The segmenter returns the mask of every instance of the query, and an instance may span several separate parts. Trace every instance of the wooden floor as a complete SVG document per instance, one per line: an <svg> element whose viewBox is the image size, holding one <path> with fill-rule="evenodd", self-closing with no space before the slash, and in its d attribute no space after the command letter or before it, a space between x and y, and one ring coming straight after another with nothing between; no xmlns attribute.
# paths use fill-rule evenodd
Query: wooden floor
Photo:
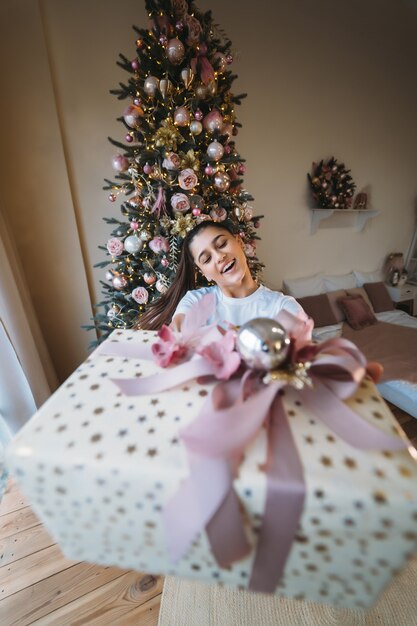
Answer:
<svg viewBox="0 0 417 626"><path fill-rule="evenodd" d="M80 626L85 624L101 626L157 626L163 582L163 578L135 572L69 561L62 556L59 548L52 540L14 485L11 481L0 505L0 626L24 626L28 624L63 626ZM399 422L417 448L417 420L401 411L391 407Z"/></svg>
<svg viewBox="0 0 417 626"><path fill-rule="evenodd" d="M85 624L101 626L157 626L163 582L163 578L141 573L71 561L63 557L59 548L50 537L31 509L24 500L16 486L11 481L0 505L0 626L24 626L28 624L63 626L80 626Z"/></svg>

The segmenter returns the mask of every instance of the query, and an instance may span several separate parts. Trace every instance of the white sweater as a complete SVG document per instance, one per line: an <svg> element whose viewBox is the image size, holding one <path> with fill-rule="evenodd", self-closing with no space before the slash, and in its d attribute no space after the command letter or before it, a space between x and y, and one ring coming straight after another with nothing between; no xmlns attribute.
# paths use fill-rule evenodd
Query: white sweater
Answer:
<svg viewBox="0 0 417 626"><path fill-rule="evenodd" d="M208 323L216 323L222 326L227 326L227 323L240 326L246 322L257 317L264 317L275 318L278 313L283 309L295 314L303 312L302 308L293 297L284 295L281 292L273 291L261 284L257 290L247 297L239 298L228 297L223 294L218 286L217 285L209 287L205 287L195 290L188 291L179 303L174 315L187 313L188 310L206 294L214 292L216 296L216 312L214 316L208 320Z"/></svg>

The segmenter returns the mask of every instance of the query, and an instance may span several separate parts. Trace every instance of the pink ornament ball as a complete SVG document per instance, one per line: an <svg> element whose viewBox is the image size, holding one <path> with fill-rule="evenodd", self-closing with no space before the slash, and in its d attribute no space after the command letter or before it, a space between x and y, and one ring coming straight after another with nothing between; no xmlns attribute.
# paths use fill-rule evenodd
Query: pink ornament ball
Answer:
<svg viewBox="0 0 417 626"><path fill-rule="evenodd" d="M156 277L154 274L150 273L145 273L144 276L144 280L146 284L151 285L156 282Z"/></svg>
<svg viewBox="0 0 417 626"><path fill-rule="evenodd" d="M174 112L174 122L177 126L184 127L190 124L190 114L189 110L185 107L181 106L183 107L178 107Z"/></svg>
<svg viewBox="0 0 417 626"><path fill-rule="evenodd" d="M114 194L109 194L108 198L110 202L115 202L116 200L116 195Z"/></svg>
<svg viewBox="0 0 417 626"><path fill-rule="evenodd" d="M196 111L194 113L194 117L197 121L201 121L203 118L203 113L200 109L196 109Z"/></svg>
<svg viewBox="0 0 417 626"><path fill-rule="evenodd" d="M225 145L224 147L224 151L227 155L231 153L231 147L229 145Z"/></svg>
<svg viewBox="0 0 417 626"><path fill-rule="evenodd" d="M204 170L206 175L209 176L211 176L214 172L215 171L213 167L211 165L207 165Z"/></svg>
<svg viewBox="0 0 417 626"><path fill-rule="evenodd" d="M161 260L161 264L163 267L167 267L169 264L169 262L167 258L165 257L164 256Z"/></svg>
<svg viewBox="0 0 417 626"><path fill-rule="evenodd" d="M255 221L254 223L254 227L258 229L259 227L260 229L260 223L259 221Z"/></svg>
<svg viewBox="0 0 417 626"><path fill-rule="evenodd" d="M112 282L113 286L116 290L122 290L127 287L128 282L127 278L123 275L118 275L114 277Z"/></svg>
<svg viewBox="0 0 417 626"><path fill-rule="evenodd" d="M217 172L214 177L214 185L218 191L222 192L227 191L227 190L230 186L230 178L228 174L224 172Z"/></svg>
<svg viewBox="0 0 417 626"><path fill-rule="evenodd" d="M146 163L143 168L143 172L148 175L152 172L152 166L147 163Z"/></svg>
<svg viewBox="0 0 417 626"><path fill-rule="evenodd" d="M159 38L159 43L164 47L166 47L168 42L168 39L166 35L165 34L161 34Z"/></svg>
<svg viewBox="0 0 417 626"><path fill-rule="evenodd" d="M130 224L131 229L134 230L136 230L140 227L139 226L138 222L134 221L131 221Z"/></svg>
<svg viewBox="0 0 417 626"><path fill-rule="evenodd" d="M192 214L197 217L198 216L201 214L201 210L197 208L193 208L195 209L192 209Z"/></svg>
<svg viewBox="0 0 417 626"><path fill-rule="evenodd" d="M184 28L184 23L182 21L178 21L175 25L175 29L179 32L181 32Z"/></svg>
<svg viewBox="0 0 417 626"><path fill-rule="evenodd" d="M246 169L245 165L241 164L239 167L239 173L243 174L244 172L245 174Z"/></svg>
<svg viewBox="0 0 417 626"><path fill-rule="evenodd" d="M142 107L134 105L130 105L124 112L123 116L126 124L131 128L136 128L139 122L139 118L143 116L144 113Z"/></svg>
<svg viewBox="0 0 417 626"><path fill-rule="evenodd" d="M231 64L233 61L233 56L232 54L228 54L227 56L226 54L226 60L228 64Z"/></svg>
<svg viewBox="0 0 417 626"><path fill-rule="evenodd" d="M133 104L136 106L141 106L142 102L140 98L136 97L135 99L134 97Z"/></svg>
<svg viewBox="0 0 417 626"><path fill-rule="evenodd" d="M135 59L131 61L131 67L134 71L138 71L139 69L139 63L137 59Z"/></svg>
<svg viewBox="0 0 417 626"><path fill-rule="evenodd" d="M128 159L124 156L120 154L117 154L113 156L112 161L112 166L114 170L118 172L122 172L126 171L129 167L130 164Z"/></svg>
<svg viewBox="0 0 417 626"><path fill-rule="evenodd" d="M129 133L127 133L125 137L126 142L128 143L132 143L133 141L133 136Z"/></svg>
<svg viewBox="0 0 417 626"><path fill-rule="evenodd" d="M223 118L221 114L217 109L214 109L206 115L203 120L203 125L206 131L212 133L216 132L220 132L223 126Z"/></svg>
<svg viewBox="0 0 417 626"><path fill-rule="evenodd" d="M166 50L167 58L171 63L176 65L180 63L183 59L185 55L185 49L183 43L177 38L173 38L167 42Z"/></svg>

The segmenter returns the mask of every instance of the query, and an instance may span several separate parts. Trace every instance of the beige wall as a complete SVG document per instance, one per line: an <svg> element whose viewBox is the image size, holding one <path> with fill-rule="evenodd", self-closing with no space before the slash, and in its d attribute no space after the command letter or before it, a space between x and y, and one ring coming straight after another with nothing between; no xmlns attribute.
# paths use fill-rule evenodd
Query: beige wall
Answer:
<svg viewBox="0 0 417 626"><path fill-rule="evenodd" d="M417 53L417 10L411 0L351 0L347 2L296 0L291 2L202 0L199 7L213 10L214 20L224 28L234 43L236 60L232 68L238 75L234 91L249 93L237 113L243 127L236 139L240 154L247 159L246 188L255 196L254 209L264 215L259 252L267 267L265 277L269 285L279 289L283 278L307 275L320 270L339 274L353 269L374 270L387 253L396 250L406 251L411 239L417 190L417 83L414 76ZM143 0L3 0L0 6L0 21L3 26L0 44L0 67L2 91L0 102L1 163L0 188L25 271L34 305L51 355L61 381L85 358L89 335L79 327L91 317L91 302L100 299L99 282L105 273L92 268L105 257L96 247L106 241L110 230L102 220L102 216L119 216L119 207L108 202L107 193L101 190L103 178L112 176L110 161L114 150L106 138L122 139L125 133L116 120L126 105L107 92L127 77L115 64L119 51L133 58L135 37L131 24L146 25ZM372 207L382 211L360 234L353 230L350 219L333 218L310 236L306 175L312 161L334 155L350 167L357 185L370 191Z"/></svg>

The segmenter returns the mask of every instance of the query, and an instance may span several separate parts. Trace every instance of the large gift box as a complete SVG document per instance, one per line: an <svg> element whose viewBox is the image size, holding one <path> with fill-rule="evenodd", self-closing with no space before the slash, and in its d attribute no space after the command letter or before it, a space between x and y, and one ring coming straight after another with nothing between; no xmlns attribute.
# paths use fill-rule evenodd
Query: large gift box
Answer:
<svg viewBox="0 0 417 626"><path fill-rule="evenodd" d="M364 378L351 398L342 402L365 428L365 433L357 435L358 442L346 441L356 424L346 424L347 436L321 419L320 408L304 400L303 392L290 385L284 386L277 395L289 431L282 435L285 449L293 441L298 460L287 458L282 448L277 457L286 459L283 470L292 485L292 471L302 471L306 494L301 499L291 484L284 504L267 513L270 491L274 489L268 463L271 436L264 422L241 455L231 457L229 467L233 475L234 511L209 522L204 518L206 499L213 502L218 465L198 464L199 454L187 449L180 434L205 410L218 381L207 377L192 378L162 391L164 378L173 369L160 367L145 353L157 335L151 331L115 331L73 374L22 429L7 450L7 465L33 508L68 558L229 585L235 587L274 591L290 597L309 599L349 607L368 607L417 547L417 464L396 422L369 378ZM235 560L228 558L227 548L243 530L250 549ZM370 449L362 442L367 428L382 435L379 449ZM142 383L140 395L121 389L116 379ZM196 486L187 484L191 473L206 472ZM237 501L241 527L230 526L236 514ZM194 533L200 509L203 521L200 532ZM228 433L225 429L218 437L220 448ZM176 534L182 523L187 540ZM255 415L258 400L248 408ZM195 360L195 375L202 374ZM322 413L329 413L326 399ZM241 412L242 428L247 417ZM309 396L322 392L312 389Z"/></svg>

